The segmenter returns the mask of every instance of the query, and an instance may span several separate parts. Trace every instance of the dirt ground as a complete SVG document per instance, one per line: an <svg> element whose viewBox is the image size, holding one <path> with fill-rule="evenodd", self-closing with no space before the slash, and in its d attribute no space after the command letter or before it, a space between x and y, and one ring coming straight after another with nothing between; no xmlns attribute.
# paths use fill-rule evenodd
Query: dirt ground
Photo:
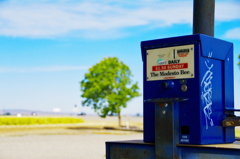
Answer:
<svg viewBox="0 0 240 159"><path fill-rule="evenodd" d="M50 159L54 158L61 159L105 159L105 142L110 141L129 140L142 139L143 137L142 132L133 131L107 130L102 127L118 127L118 122L117 117L108 117L105 119L93 116L86 116L82 117L85 122L80 124L55 125L39 126L0 126L0 159L27 159L25 158L34 159ZM135 126L141 129L142 127L142 117L123 117L123 125L125 122L125 126Z"/></svg>

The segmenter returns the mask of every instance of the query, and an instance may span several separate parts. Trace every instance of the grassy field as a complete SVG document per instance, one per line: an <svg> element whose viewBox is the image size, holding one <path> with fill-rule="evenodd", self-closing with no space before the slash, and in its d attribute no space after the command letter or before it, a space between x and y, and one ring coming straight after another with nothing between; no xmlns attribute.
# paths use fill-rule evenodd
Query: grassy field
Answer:
<svg viewBox="0 0 240 159"><path fill-rule="evenodd" d="M235 136L239 138L240 138L240 129L235 129Z"/></svg>
<svg viewBox="0 0 240 159"><path fill-rule="evenodd" d="M111 117L101 118L98 116L87 116L75 117L71 116L67 117L43 117L39 116L35 117L22 117L0 116L0 123L2 123L6 120L8 120L8 126L5 121L5 125L0 125L0 136L15 136L38 135L59 135L64 134L62 135L85 134L120 134L122 135L136 133L141 133L143 132L112 130L107 130L103 127L118 127L118 117ZM142 117L134 117L122 116L122 122L123 126L127 124L130 126L135 126L142 130L143 122ZM40 123L35 121L36 124L30 123L32 124L16 125L21 122L17 121L22 118L25 118L29 124L31 120L39 119L43 120L51 118L51 123L45 125L46 121ZM76 122L66 123L66 120L72 119L77 119L77 124ZM61 119L65 119L64 122L57 122ZM14 120L10 123L13 125L9 125L9 120Z"/></svg>
<svg viewBox="0 0 240 159"><path fill-rule="evenodd" d="M84 121L80 118L72 117L21 117L5 116L3 117L4 116L0 117L0 126L9 125L39 125L56 124L72 124L81 123Z"/></svg>
<svg viewBox="0 0 240 159"><path fill-rule="evenodd" d="M69 133L71 129L72 130L91 129L95 128L96 129L103 129L103 127L110 126L117 127L118 121L116 117L112 117L102 118L98 117L84 116L80 118L76 117L43 117L39 116L35 117L26 117L4 116L0 116L0 134L5 133L12 132L25 131L38 131L36 130L47 131L63 132L65 133L67 128L67 133ZM141 129L142 129L143 125L142 116L141 118L135 117L123 117L122 125L123 123L123 126L126 122L130 124L130 126L136 126ZM240 138L240 128L236 127L235 132L235 136L239 138ZM48 125L51 127L46 127L43 125ZM40 125L36 127L34 125ZM23 127L17 127L19 126L25 126ZM61 125L60 127L56 125ZM28 126L33 126L35 127L30 127ZM51 125L55 125L56 126L51 126Z"/></svg>

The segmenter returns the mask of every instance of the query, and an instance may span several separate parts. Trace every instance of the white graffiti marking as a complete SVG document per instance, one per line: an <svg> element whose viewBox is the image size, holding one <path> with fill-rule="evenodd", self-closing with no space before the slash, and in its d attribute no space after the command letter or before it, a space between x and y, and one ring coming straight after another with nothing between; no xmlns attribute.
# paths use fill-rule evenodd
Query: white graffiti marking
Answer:
<svg viewBox="0 0 240 159"><path fill-rule="evenodd" d="M203 111L205 115L206 125L206 129L208 129L208 125L213 126L215 126L214 125L213 121L211 117L212 111L212 86L213 72L210 70L212 69L214 65L212 64L210 64L209 60L206 60L205 63L207 70L204 75L201 82L202 91L201 98L203 102L204 106ZM211 58L212 56L212 52L209 52L209 53L208 57Z"/></svg>

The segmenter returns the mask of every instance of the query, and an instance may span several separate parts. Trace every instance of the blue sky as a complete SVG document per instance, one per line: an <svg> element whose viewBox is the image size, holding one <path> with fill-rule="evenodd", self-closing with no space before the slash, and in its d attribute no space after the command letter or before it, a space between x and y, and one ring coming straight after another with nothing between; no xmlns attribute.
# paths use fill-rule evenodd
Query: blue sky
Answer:
<svg viewBox="0 0 240 159"><path fill-rule="evenodd" d="M94 0L37 0L33 1L29 0L0 0L0 109L26 109L48 111L52 111L53 108L59 108L64 112L71 112L75 104L80 110L90 114L94 112L91 108L81 107L80 88L79 82L83 79L87 69L101 60L105 57L111 57L115 56L129 66L134 75L133 80L138 81L142 92L142 65L140 45L140 41L192 34L192 20L193 0L140 0L136 1L122 0L104 0L100 1ZM215 21L215 37L232 42L234 43L235 71L235 107L240 108L239 88L240 86L240 75L237 56L240 52L240 0L216 0ZM138 97L128 103L128 108L123 110L123 114L131 114L142 113L142 97Z"/></svg>

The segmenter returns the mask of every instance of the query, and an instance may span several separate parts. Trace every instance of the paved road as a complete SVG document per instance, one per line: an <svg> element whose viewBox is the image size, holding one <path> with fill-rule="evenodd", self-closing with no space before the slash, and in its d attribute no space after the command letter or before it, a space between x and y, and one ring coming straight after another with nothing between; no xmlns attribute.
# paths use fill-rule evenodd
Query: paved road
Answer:
<svg viewBox="0 0 240 159"><path fill-rule="evenodd" d="M93 130L89 131L80 130L84 132L75 134L55 135L51 134L45 135L43 134L39 135L33 134L29 135L5 136L0 136L0 159L54 159L52 158L59 159L105 159L105 141L126 140L138 139L142 139L142 133L131 132L117 131L97 131Z"/></svg>

